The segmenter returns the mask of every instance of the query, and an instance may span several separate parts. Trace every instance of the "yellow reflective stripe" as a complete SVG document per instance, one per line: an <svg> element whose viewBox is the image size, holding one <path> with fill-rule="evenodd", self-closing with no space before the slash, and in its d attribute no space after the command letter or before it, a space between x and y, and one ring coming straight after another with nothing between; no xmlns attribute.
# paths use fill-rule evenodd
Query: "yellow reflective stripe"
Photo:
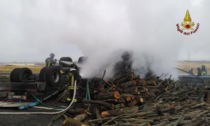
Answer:
<svg viewBox="0 0 210 126"><path fill-rule="evenodd" d="M71 99L69 98L65 99L68 101L71 101Z"/></svg>
<svg viewBox="0 0 210 126"><path fill-rule="evenodd" d="M70 79L71 76L71 80L70 85L73 86L74 84L74 75L72 73L68 73L69 77L68 75L69 79Z"/></svg>
<svg viewBox="0 0 210 126"><path fill-rule="evenodd" d="M68 86L69 91L70 90L74 90L74 86ZM78 89L78 87L75 88Z"/></svg>
<svg viewBox="0 0 210 126"><path fill-rule="evenodd" d="M67 101L71 101L71 98L67 98ZM77 98L76 100L75 98L73 102L77 102Z"/></svg>
<svg viewBox="0 0 210 126"><path fill-rule="evenodd" d="M71 86L75 85L74 84L74 75L72 75L71 82Z"/></svg>
<svg viewBox="0 0 210 126"><path fill-rule="evenodd" d="M70 90L74 90L74 86L69 86L68 89Z"/></svg>
<svg viewBox="0 0 210 126"><path fill-rule="evenodd" d="M50 61L51 60L47 59L47 67L51 66L50 65Z"/></svg>

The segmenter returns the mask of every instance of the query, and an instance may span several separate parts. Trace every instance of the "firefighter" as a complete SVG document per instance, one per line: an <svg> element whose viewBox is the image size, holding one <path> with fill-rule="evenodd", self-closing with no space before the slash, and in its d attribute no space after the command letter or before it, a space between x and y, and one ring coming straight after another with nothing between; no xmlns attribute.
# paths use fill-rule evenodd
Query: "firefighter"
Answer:
<svg viewBox="0 0 210 126"><path fill-rule="evenodd" d="M77 69L73 68L70 68L69 72L68 73L69 84L68 89L68 96L66 100L69 102L69 100L70 102L73 95L74 91L74 85L75 81L79 82L80 78L81 78L79 74ZM76 97L74 102L78 102L77 101Z"/></svg>
<svg viewBox="0 0 210 126"><path fill-rule="evenodd" d="M54 53L50 53L50 57L48 57L45 61L45 65L46 67L50 67L56 64L56 59L54 59L55 55Z"/></svg>
<svg viewBox="0 0 210 126"><path fill-rule="evenodd" d="M78 99L78 102L80 102L85 98L90 99L90 94L89 83L89 79L81 78L81 79L78 84L78 91L79 95L77 99ZM80 58L79 56L78 63L78 72L81 73L81 69L85 66L84 65L87 61L87 57L83 56L81 56Z"/></svg>
<svg viewBox="0 0 210 126"><path fill-rule="evenodd" d="M201 68L199 66L197 69L197 75L200 76L201 76Z"/></svg>
<svg viewBox="0 0 210 126"><path fill-rule="evenodd" d="M191 75L194 75L193 68L192 68L187 72Z"/></svg>
<svg viewBox="0 0 210 126"><path fill-rule="evenodd" d="M83 56L81 56L80 58L79 56L78 63L78 71L81 72L82 64L83 66L86 61L87 61L87 57Z"/></svg>
<svg viewBox="0 0 210 126"><path fill-rule="evenodd" d="M201 76L206 76L207 75L207 71L204 64L203 66L202 64L201 69Z"/></svg>
<svg viewBox="0 0 210 126"><path fill-rule="evenodd" d="M125 74L132 72L132 67L131 54L130 53L126 51L127 52L123 52L121 56L122 60L122 61L117 62L114 68L115 77L119 77Z"/></svg>
<svg viewBox="0 0 210 126"><path fill-rule="evenodd" d="M66 94L66 99L63 100L69 102L73 99L71 99L73 95L74 91L74 84L76 79L77 83L79 82L81 78L79 74L77 65L75 63L69 62L69 65L68 63L66 68L63 68L63 70L67 76L69 85L68 86L67 90L66 88L66 92L65 96ZM77 102L77 101L76 97L74 100L76 100L73 102Z"/></svg>

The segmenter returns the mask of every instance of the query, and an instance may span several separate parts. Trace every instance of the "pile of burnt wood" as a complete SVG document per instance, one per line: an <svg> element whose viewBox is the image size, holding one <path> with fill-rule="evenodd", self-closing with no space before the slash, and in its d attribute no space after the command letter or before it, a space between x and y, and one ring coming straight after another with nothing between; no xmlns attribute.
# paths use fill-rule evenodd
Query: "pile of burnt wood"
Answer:
<svg viewBox="0 0 210 126"><path fill-rule="evenodd" d="M96 78L88 81L89 85L89 93L87 98L82 100L75 103L73 108L68 110L65 115L65 120L62 125L65 126L133 126L166 126L164 125L171 126L185 125L188 126L205 126L210 125L210 107L208 103L210 99L208 91L203 85L193 85L189 84L185 85L181 84L177 81L172 80L170 77L167 79L162 79L156 76L151 76L147 78L142 79L134 74L130 73L119 78L108 81L104 81L103 79L98 79ZM80 83L87 83L87 79L86 81ZM79 97L79 94L76 95Z"/></svg>

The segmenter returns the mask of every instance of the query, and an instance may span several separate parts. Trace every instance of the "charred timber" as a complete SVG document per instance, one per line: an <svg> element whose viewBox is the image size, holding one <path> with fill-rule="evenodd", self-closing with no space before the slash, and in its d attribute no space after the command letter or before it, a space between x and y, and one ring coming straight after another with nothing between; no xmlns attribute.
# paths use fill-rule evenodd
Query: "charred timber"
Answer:
<svg viewBox="0 0 210 126"><path fill-rule="evenodd" d="M119 84L120 89L121 88L124 88L133 87L137 85L137 82L133 80L134 81L129 81L122 83Z"/></svg>
<svg viewBox="0 0 210 126"><path fill-rule="evenodd" d="M102 118L105 117L117 116L123 114L129 114L134 113L138 111L138 107L128 107L124 108L117 109L106 111L101 112L101 116Z"/></svg>
<svg viewBox="0 0 210 126"><path fill-rule="evenodd" d="M85 103L96 104L104 106L109 108L110 109L114 109L114 105L100 100L91 100L83 99L82 102Z"/></svg>
<svg viewBox="0 0 210 126"><path fill-rule="evenodd" d="M128 102L135 98L135 96L134 95L122 93L121 96L126 102Z"/></svg>
<svg viewBox="0 0 210 126"><path fill-rule="evenodd" d="M131 87L127 88L122 91L123 93L132 94L138 94L139 92L138 87L136 85L135 87Z"/></svg>
<svg viewBox="0 0 210 126"><path fill-rule="evenodd" d="M99 93L94 96L94 99L98 100L109 99L120 99L121 97L120 93L117 91L111 91L113 92L109 92Z"/></svg>
<svg viewBox="0 0 210 126"><path fill-rule="evenodd" d="M130 74L127 74L123 76L122 76L119 78L114 80L114 83L118 84L123 83L129 81L134 80L135 77L133 73L128 73Z"/></svg>

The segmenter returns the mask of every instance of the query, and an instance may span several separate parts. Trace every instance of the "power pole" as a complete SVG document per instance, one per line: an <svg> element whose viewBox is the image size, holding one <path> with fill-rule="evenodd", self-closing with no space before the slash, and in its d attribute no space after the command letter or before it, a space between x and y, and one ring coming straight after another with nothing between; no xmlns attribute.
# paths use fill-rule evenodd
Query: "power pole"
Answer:
<svg viewBox="0 0 210 126"><path fill-rule="evenodd" d="M188 61L192 60L190 58L190 53L188 51Z"/></svg>

